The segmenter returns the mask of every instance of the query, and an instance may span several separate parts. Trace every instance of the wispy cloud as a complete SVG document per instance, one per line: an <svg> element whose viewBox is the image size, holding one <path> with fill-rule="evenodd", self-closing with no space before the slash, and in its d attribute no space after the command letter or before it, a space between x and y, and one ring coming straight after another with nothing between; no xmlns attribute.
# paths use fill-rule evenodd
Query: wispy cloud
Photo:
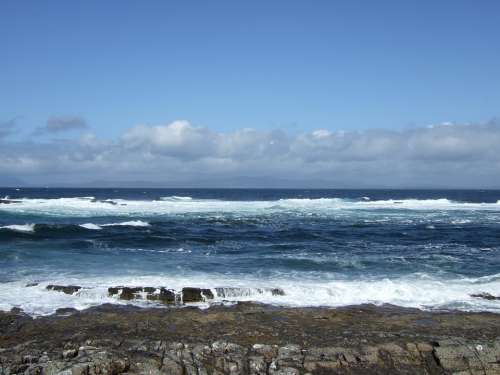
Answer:
<svg viewBox="0 0 500 375"><path fill-rule="evenodd" d="M36 129L35 134L54 133L58 133L73 130L77 130L86 129L88 126L84 118L79 116L55 116L48 119L45 126Z"/></svg>
<svg viewBox="0 0 500 375"><path fill-rule="evenodd" d="M14 131L16 127L16 120L14 119L11 120L3 122L0 122L0 139L4 138L14 133Z"/></svg>
<svg viewBox="0 0 500 375"><path fill-rule="evenodd" d="M7 172L27 180L72 182L98 180L144 180L168 184L183 181L195 183L199 180L216 187L220 181L246 176L265 186L270 178L293 182L297 185L320 187L402 187L500 187L500 124L494 121L482 124L447 124L399 130L337 131L321 129L306 133L292 135L282 130L265 131L252 129L243 129L224 133L193 125L186 121L177 121L168 124L153 126L139 125L128 130L117 140L105 141L93 134L85 134L76 140L23 143L5 142L0 151L0 163Z"/></svg>

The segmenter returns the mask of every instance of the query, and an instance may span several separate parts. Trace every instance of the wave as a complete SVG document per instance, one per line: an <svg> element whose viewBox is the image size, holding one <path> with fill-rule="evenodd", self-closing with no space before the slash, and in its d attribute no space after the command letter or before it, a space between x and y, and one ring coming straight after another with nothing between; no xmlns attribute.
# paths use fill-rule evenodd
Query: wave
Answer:
<svg viewBox="0 0 500 375"><path fill-rule="evenodd" d="M143 227L148 227L152 225L147 222L139 220L135 220L133 221L128 221L115 223L105 224L101 224L101 227L112 226L124 226Z"/></svg>
<svg viewBox="0 0 500 375"><path fill-rule="evenodd" d="M454 279L441 279L423 274L409 275L405 277L370 280L341 280L333 281L299 280L278 278L265 280L259 279L237 279L220 276L198 274L198 275L172 277L156 276L126 277L96 277L84 279L68 278L64 279L58 278L40 283L35 286L26 286L31 280L25 280L0 284L0 310L9 310L13 307L21 308L31 315L45 315L53 313L58 308L69 307L83 309L105 303L125 304L129 303L141 306L151 306L151 302L144 300L124 301L108 295L107 288L111 286L140 286L165 287L178 291L187 286L211 289L215 297L210 304L235 303L239 301L249 301L291 307L312 307L316 306L336 307L369 303L379 305L387 303L403 307L419 308L426 310L441 309L471 311L483 311L500 312L500 301L475 298L470 294L489 293L496 296L500 287L499 275L477 279L458 278ZM72 285L82 286L81 290L72 295L46 290L47 284Z"/></svg>
<svg viewBox="0 0 500 375"><path fill-rule="evenodd" d="M91 230L102 230L102 227L96 224L90 223L86 223L84 224L80 224L80 227Z"/></svg>
<svg viewBox="0 0 500 375"><path fill-rule="evenodd" d="M175 202L179 201L184 202L192 201L193 199L192 197L186 196L170 196L166 197L161 197L160 200L163 201L170 201Z"/></svg>
<svg viewBox="0 0 500 375"><path fill-rule="evenodd" d="M26 224L22 225L12 225L0 226L0 229L4 229L13 231L27 233L31 233L35 231L35 224Z"/></svg>
<svg viewBox="0 0 500 375"><path fill-rule="evenodd" d="M37 233L43 235L52 235L56 233L61 233L65 232L70 233L78 228L83 228L87 230L102 230L106 227L124 227L128 226L133 227L149 227L152 225L147 222L139 220L132 220L134 221L129 221L101 224L90 223L76 224L46 224L42 223L32 224L17 224L0 226L0 230L4 230L21 233Z"/></svg>
<svg viewBox="0 0 500 375"><path fill-rule="evenodd" d="M205 199L195 199L191 197L181 197L173 196L162 198L158 200L127 200L123 199L103 200L97 200L93 197L42 199L21 198L9 204L0 204L0 212L8 212L26 215L34 214L38 215L83 217L102 216L146 216L194 213L240 214L263 215L284 212L330 214L345 211L393 210L409 210L420 211L424 210L455 211L491 211L500 212L500 201L493 203L472 203L452 201L448 199L426 199L378 200L331 198L320 198L312 199L304 198L255 201L240 201Z"/></svg>

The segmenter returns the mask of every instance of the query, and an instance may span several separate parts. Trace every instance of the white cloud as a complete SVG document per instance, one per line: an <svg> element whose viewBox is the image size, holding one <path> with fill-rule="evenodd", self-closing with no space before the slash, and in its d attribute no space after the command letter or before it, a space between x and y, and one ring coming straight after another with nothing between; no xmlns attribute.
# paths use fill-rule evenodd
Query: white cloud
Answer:
<svg viewBox="0 0 500 375"><path fill-rule="evenodd" d="M105 141L90 133L84 134L77 140L42 143L22 143L4 142L0 151L0 164L5 171L28 181L55 181L79 183L95 180L144 180L168 184L176 182L190 184L203 180L205 185L217 186L220 181L250 177L265 187L271 180L288 181L292 184L321 187L354 186L500 187L500 124L494 122L472 125L445 124L401 130L335 131L320 129L292 136L281 130L268 131L245 129L224 133L193 125L186 121L177 121L169 124L153 126L139 125L128 130L117 141Z"/></svg>

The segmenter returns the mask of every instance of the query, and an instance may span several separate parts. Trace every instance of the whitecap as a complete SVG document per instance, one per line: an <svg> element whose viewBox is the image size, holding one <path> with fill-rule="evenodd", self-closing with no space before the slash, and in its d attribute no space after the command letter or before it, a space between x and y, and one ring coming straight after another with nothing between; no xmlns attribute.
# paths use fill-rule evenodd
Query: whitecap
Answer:
<svg viewBox="0 0 500 375"><path fill-rule="evenodd" d="M21 232L34 232L35 230L35 224L25 224L23 225L14 225L0 226L0 229L4 229Z"/></svg>
<svg viewBox="0 0 500 375"><path fill-rule="evenodd" d="M93 230L102 230L102 229L99 225L92 223L84 223L86 224L81 224L80 227L82 227L86 229Z"/></svg>
<svg viewBox="0 0 500 375"><path fill-rule="evenodd" d="M500 203L469 203L452 201L444 198L440 199L362 200L354 200L338 198L318 198L314 199L300 198L259 201L239 201L208 199L194 199L190 197L184 197L172 196L153 201L137 200L113 199L114 205L107 201L99 201L91 197L44 199L17 199L15 204L0 205L0 212L8 212L39 215L75 217L110 216L131 216L140 217L160 215L195 214L215 214L220 215L236 213L241 216L256 215L273 215L280 212L288 213L332 215L354 211L399 210L430 211L434 210L445 211L481 211L500 212Z"/></svg>
<svg viewBox="0 0 500 375"><path fill-rule="evenodd" d="M151 226L151 224L147 222L139 220L136 220L132 221L128 221L116 223L103 224L100 226L126 226L143 227L147 227Z"/></svg>

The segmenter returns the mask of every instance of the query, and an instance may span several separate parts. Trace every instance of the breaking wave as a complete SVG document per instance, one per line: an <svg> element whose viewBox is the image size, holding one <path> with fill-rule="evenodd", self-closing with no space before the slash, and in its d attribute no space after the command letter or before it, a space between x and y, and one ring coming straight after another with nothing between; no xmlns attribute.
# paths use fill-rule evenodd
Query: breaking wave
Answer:
<svg viewBox="0 0 500 375"><path fill-rule="evenodd" d="M18 199L9 204L0 204L0 212L6 212L55 216L89 217L94 216L126 216L137 215L148 216L193 213L236 213L241 215L250 214L266 214L280 212L294 212L327 214L337 212L359 210L427 210L456 211L491 211L500 212L500 201L493 203L474 203L453 201L445 198L437 199L368 200L364 197L360 199L324 198L303 198L268 200L241 201L206 199L197 199L190 197L180 197L174 196L162 198L158 200L128 200L124 199L104 200L97 200L92 197L61 198L49 199L32 199L28 198Z"/></svg>
<svg viewBox="0 0 500 375"><path fill-rule="evenodd" d="M234 280L229 278L198 275L190 277L178 277L146 276L132 278L118 277L113 278L109 277L86 279L59 279L39 283L33 286L26 286L34 280L26 280L0 284L0 310L9 310L14 307L18 307L33 315L45 315L54 313L57 308L72 307L80 310L105 303L132 304L143 306L154 306L154 303L144 300L124 301L108 295L107 288L111 286L142 286L165 287L178 291L187 286L212 289L214 299L198 306L207 306L211 304L230 303L241 301L250 301L290 307L336 307L369 303L378 305L387 304L430 310L446 310L457 309L467 311L485 311L500 312L500 301L482 299L470 296L476 293L486 293L497 294L500 289L500 275L492 275L484 278L440 279L423 274L418 274L400 278L369 280L351 280L325 281L281 279L258 280L254 279L242 279ZM83 288L73 295L47 290L46 285L53 283L61 285L79 285Z"/></svg>
<svg viewBox="0 0 500 375"><path fill-rule="evenodd" d="M12 225L0 226L0 229L4 229L19 232L25 232L30 233L35 231L35 224L26 224L22 225Z"/></svg>

